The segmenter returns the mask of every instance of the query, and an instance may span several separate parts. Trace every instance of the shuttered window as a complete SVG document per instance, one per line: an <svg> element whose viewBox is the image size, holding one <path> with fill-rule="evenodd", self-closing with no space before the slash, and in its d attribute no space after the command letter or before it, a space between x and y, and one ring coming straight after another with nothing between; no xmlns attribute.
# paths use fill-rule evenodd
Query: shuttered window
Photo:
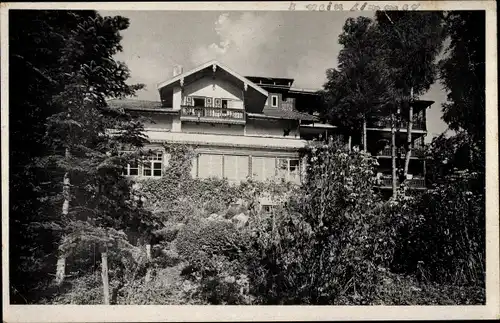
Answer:
<svg viewBox="0 0 500 323"><path fill-rule="evenodd" d="M228 181L233 182L238 182L246 180L248 175L249 161L249 156L242 156L224 155L224 177L228 179Z"/></svg>
<svg viewBox="0 0 500 323"><path fill-rule="evenodd" d="M273 157L252 157L252 177L256 180L262 181L271 180L275 180L276 170L276 159Z"/></svg>
<svg viewBox="0 0 500 323"><path fill-rule="evenodd" d="M223 174L222 166L223 160L223 155L204 154L200 154L198 164L198 178L209 178L211 177L222 178Z"/></svg>

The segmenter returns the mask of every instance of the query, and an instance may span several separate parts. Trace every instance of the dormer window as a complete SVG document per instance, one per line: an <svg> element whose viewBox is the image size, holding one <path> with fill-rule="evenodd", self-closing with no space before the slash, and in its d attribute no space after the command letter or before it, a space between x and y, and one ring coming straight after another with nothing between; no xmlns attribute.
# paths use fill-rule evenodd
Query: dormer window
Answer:
<svg viewBox="0 0 500 323"><path fill-rule="evenodd" d="M278 96L276 95L272 95L271 98L271 106L274 107L278 107Z"/></svg>

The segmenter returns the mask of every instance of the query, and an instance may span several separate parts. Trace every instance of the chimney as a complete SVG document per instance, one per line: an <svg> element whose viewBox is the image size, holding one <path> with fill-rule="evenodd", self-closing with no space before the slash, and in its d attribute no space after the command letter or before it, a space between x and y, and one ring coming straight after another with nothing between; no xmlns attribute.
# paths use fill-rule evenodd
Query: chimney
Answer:
<svg viewBox="0 0 500 323"><path fill-rule="evenodd" d="M173 77L175 77L183 73L183 67L180 65L176 65L175 67L174 65L173 72Z"/></svg>

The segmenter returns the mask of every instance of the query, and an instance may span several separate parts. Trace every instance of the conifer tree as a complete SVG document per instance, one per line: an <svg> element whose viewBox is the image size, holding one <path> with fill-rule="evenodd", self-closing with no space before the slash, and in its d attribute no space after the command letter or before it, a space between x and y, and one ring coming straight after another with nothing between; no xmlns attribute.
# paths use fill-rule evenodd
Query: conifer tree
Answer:
<svg viewBox="0 0 500 323"><path fill-rule="evenodd" d="M11 224L11 228L27 235L29 229L52 236L50 246L45 246L44 255L57 257L56 283L63 283L66 259L70 254L78 258L78 252L89 244L97 244L104 253L110 246L131 247L131 237L148 233L156 223L131 195L129 181L122 175L123 167L132 158L140 158L141 148L147 141L142 133L143 129L142 123L124 112L107 108L107 98L120 98L133 95L143 85L128 85L126 81L130 74L125 64L114 60L113 56L122 49L120 32L129 26L128 19L123 17L104 17L93 11L11 11L10 21L20 29L11 28L11 46L10 56L16 63L11 68L11 86L22 82L15 77L21 68L29 73L24 80L28 87L37 90L33 94L15 90L11 94L10 111L18 111L10 116L18 117L11 129L11 149L15 162L22 163L31 170L28 175L18 168L12 170L15 179L22 182L15 191L28 192L37 198L38 204L23 208L20 193L11 198ZM41 149L30 155L25 145L31 140L33 144L41 144ZM23 262L22 247L14 247L15 261ZM32 128L23 127L23 122L31 122ZM123 149L135 152L127 154L120 154ZM19 276L16 285L23 284ZM38 59L45 54L48 59ZM37 248L32 242L31 248ZM31 158L20 158L27 155Z"/></svg>

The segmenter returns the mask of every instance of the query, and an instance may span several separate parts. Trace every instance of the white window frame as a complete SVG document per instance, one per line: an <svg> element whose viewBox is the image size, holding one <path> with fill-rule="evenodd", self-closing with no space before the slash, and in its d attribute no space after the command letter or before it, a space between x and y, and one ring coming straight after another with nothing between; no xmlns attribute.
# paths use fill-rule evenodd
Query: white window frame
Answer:
<svg viewBox="0 0 500 323"><path fill-rule="evenodd" d="M279 101L279 99L278 95L271 95L271 106L274 107L278 107ZM276 103L275 104L274 99L276 99Z"/></svg>
<svg viewBox="0 0 500 323"><path fill-rule="evenodd" d="M154 178L163 176L163 159L164 153L161 151L155 151L150 155L145 158L142 162L143 165L148 165L148 168L150 172L150 175L145 175L144 172L147 169L143 167L141 175L143 177L154 177ZM160 175L155 175L155 171L156 171L158 170L160 171ZM154 167L157 164L161 165L159 169Z"/></svg>
<svg viewBox="0 0 500 323"><path fill-rule="evenodd" d="M125 170L124 175L128 177L138 177L157 178L161 178L164 173L164 157L166 156L164 152L160 150L151 153L151 155L147 156L141 161L137 161L137 167L131 167L131 164L127 164ZM137 175L131 175L130 172L131 169L137 169ZM160 170L160 175L155 175L155 170ZM150 171L150 175L145 175L146 170ZM156 164L160 164L160 169L154 167L159 165ZM148 165L145 168L144 165Z"/></svg>
<svg viewBox="0 0 500 323"><path fill-rule="evenodd" d="M285 160L286 164L285 176L284 180L294 182L298 180L300 182L301 178L300 173L300 167L301 163L300 158L290 157L277 157L276 168L276 177L280 179L281 179L280 172L280 171L284 170L281 166L281 162ZM291 161L297 161L297 163L295 173L296 175L292 176L291 167Z"/></svg>

